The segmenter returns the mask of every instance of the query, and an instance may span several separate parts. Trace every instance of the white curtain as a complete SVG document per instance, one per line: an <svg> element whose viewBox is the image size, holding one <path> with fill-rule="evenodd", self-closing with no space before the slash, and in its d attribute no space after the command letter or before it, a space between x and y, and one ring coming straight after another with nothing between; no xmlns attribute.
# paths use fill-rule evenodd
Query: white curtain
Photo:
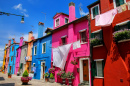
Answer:
<svg viewBox="0 0 130 86"><path fill-rule="evenodd" d="M66 59L68 55L71 45L72 44L66 44L68 45L64 45L57 48L53 48L53 65L62 69L64 69L66 61Z"/></svg>

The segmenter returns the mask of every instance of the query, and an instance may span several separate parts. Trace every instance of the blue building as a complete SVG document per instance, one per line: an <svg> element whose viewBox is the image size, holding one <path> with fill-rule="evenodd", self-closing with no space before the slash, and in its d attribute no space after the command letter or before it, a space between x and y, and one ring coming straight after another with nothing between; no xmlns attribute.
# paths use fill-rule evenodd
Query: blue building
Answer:
<svg viewBox="0 0 130 86"><path fill-rule="evenodd" d="M14 37L11 41L10 49L9 56L8 70L8 73L10 70L13 75L15 71L15 67L16 57L17 51L15 50L19 47L19 43L16 43Z"/></svg>
<svg viewBox="0 0 130 86"><path fill-rule="evenodd" d="M48 70L51 66L51 51L52 41L52 37L51 33L52 29L50 28L46 28L48 29L44 32L48 35L43 36L43 29L44 23L40 22L39 21L38 35L38 39L37 39L33 42L32 55L32 71L35 66L36 70L34 74L34 77L32 78L37 79L44 79L44 75L47 71L48 73Z"/></svg>

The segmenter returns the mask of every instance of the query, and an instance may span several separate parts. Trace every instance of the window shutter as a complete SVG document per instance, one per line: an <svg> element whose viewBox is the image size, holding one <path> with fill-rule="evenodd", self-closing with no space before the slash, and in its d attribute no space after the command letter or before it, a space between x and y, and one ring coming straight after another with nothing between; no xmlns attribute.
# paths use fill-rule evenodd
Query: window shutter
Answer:
<svg viewBox="0 0 130 86"><path fill-rule="evenodd" d="M95 9L95 16L98 15L98 6L96 6Z"/></svg>
<svg viewBox="0 0 130 86"><path fill-rule="evenodd" d="M130 21L126 24L128 25L128 29L130 29Z"/></svg>
<svg viewBox="0 0 130 86"><path fill-rule="evenodd" d="M114 30L117 31L119 30L119 25L118 25L114 27Z"/></svg>
<svg viewBox="0 0 130 86"><path fill-rule="evenodd" d="M103 77L103 71L102 67L103 69L102 65L102 61L98 61L96 62L97 68L97 76L99 77Z"/></svg>
<svg viewBox="0 0 130 86"><path fill-rule="evenodd" d="M77 35L77 40L80 40L80 32L78 32Z"/></svg>
<svg viewBox="0 0 130 86"><path fill-rule="evenodd" d="M46 52L46 43L44 43L43 46L44 47L43 52Z"/></svg>
<svg viewBox="0 0 130 86"><path fill-rule="evenodd" d="M91 38L94 38L94 33L91 33Z"/></svg>
<svg viewBox="0 0 130 86"><path fill-rule="evenodd" d="M119 0L120 5L123 5L124 4L124 0Z"/></svg>
<svg viewBox="0 0 130 86"><path fill-rule="evenodd" d="M103 59L102 64L103 75L104 77L104 71L105 61Z"/></svg>
<svg viewBox="0 0 130 86"><path fill-rule="evenodd" d="M92 74L93 78L95 76L97 76L97 72L96 65L96 61L92 61Z"/></svg>
<svg viewBox="0 0 130 86"><path fill-rule="evenodd" d="M59 41L59 45L62 45L62 39L60 37Z"/></svg>
<svg viewBox="0 0 130 86"><path fill-rule="evenodd" d="M103 31L101 29L100 34L100 38L103 39Z"/></svg>

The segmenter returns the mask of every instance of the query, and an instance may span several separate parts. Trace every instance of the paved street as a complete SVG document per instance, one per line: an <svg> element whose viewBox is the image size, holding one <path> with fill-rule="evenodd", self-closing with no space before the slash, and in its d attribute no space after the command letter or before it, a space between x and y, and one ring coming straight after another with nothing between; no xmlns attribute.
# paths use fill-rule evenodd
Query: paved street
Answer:
<svg viewBox="0 0 130 86"><path fill-rule="evenodd" d="M61 86L61 85L57 83L53 83L45 82L42 80L37 80L33 79L30 81L29 81L28 85L22 85L22 83L20 79L21 79L21 76L12 75L12 78L8 78L7 74L4 74L0 72L0 86Z"/></svg>

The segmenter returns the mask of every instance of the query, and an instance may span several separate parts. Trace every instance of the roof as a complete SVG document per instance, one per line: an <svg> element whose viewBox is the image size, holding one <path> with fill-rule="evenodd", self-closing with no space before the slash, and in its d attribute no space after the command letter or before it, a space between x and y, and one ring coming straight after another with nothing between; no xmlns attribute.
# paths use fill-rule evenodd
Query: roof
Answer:
<svg viewBox="0 0 130 86"><path fill-rule="evenodd" d="M54 19L57 14L61 14L60 15L62 14L68 16L70 15L64 13L60 12L61 13L56 13L53 18Z"/></svg>
<svg viewBox="0 0 130 86"><path fill-rule="evenodd" d="M77 23L87 19L89 20L89 14L85 16L84 16L73 21L64 25L53 30L52 31L53 33L57 31L65 28L69 26L68 25L72 24L73 23Z"/></svg>
<svg viewBox="0 0 130 86"><path fill-rule="evenodd" d="M87 8L89 8L101 2L99 1L101 0L97 0L97 1L87 6Z"/></svg>
<svg viewBox="0 0 130 86"><path fill-rule="evenodd" d="M48 28L48 26L45 32L45 33L49 32L53 30L52 28Z"/></svg>

